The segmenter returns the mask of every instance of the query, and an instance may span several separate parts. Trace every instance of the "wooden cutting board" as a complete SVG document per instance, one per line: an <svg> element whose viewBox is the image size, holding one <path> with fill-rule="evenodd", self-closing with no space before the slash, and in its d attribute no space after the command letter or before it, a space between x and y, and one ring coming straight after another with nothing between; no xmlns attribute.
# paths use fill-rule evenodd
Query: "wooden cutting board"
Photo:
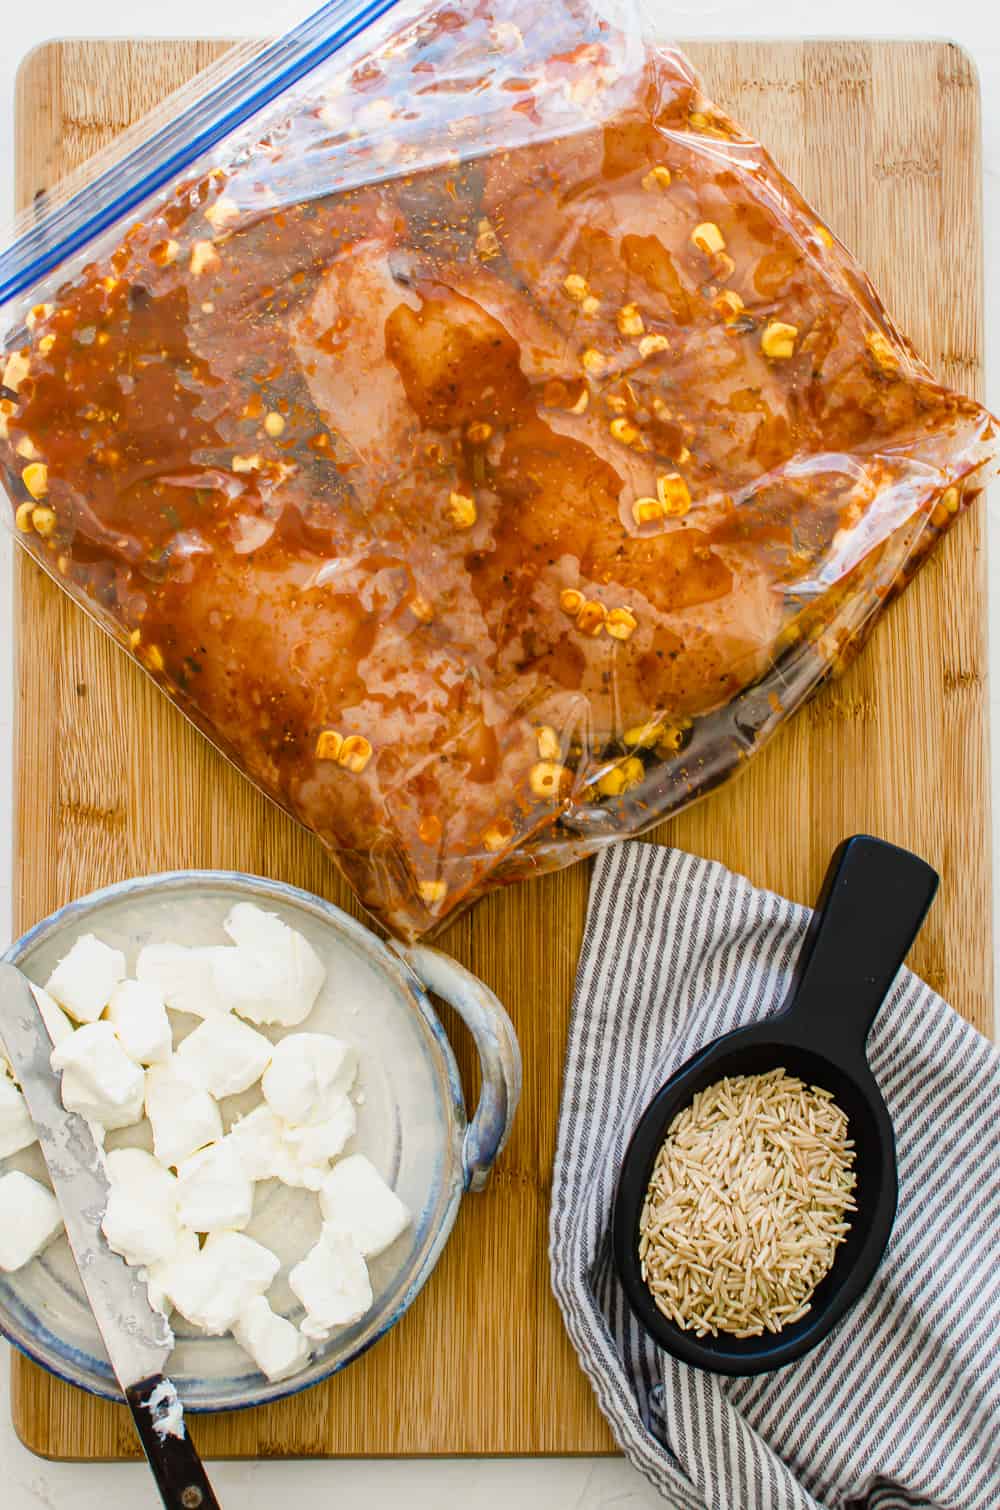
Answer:
<svg viewBox="0 0 1000 1510"><path fill-rule="evenodd" d="M498 991L519 1027L526 1085L516 1131L486 1193L467 1198L447 1251L424 1292L395 1331L341 1376L287 1403L251 1412L197 1419L193 1436L210 1456L609 1452L614 1445L566 1337L548 1285L546 1226L564 1041L587 890L586 866L490 897L450 929L442 943ZM984 510L964 518L878 630L868 651L841 682L823 692L730 789L657 831L656 838L717 859L796 899L812 900L832 847L847 833L865 829L916 849L942 871L943 888L911 960L920 973L984 1031L992 1013L986 710ZM182 720L130 661L25 558L18 559L18 673L16 924L20 930L74 896L129 875L174 867L229 866L282 878L359 911L317 843L259 796ZM982 268L979 103L975 70L964 53L946 43L702 43L690 49L713 95L759 135L874 276L895 315L942 378L976 394L982 379ZM17 166L21 205L77 165L220 52L221 43L56 42L30 54L19 75ZM132 1427L123 1410L90 1398L15 1357L12 1394L13 1423L26 1446L48 1456L84 1459L136 1456ZM467 1073L473 1056L452 1022Z"/></svg>

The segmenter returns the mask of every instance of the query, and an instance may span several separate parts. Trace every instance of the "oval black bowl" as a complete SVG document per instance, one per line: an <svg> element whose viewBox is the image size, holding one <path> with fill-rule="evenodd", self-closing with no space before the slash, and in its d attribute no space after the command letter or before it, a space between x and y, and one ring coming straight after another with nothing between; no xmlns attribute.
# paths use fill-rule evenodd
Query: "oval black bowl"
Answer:
<svg viewBox="0 0 1000 1510"><path fill-rule="evenodd" d="M886 842L862 835L844 841L833 856L783 1007L773 1017L720 1037L687 1062L663 1086L645 1110L626 1151L619 1175L612 1220L614 1260L630 1309L652 1339L670 1354L696 1367L723 1374L748 1375L777 1369L804 1355L827 1336L870 1283L888 1243L896 1211L897 1185L895 1142L889 1114L864 1052L869 1029L933 900L939 877L923 860ZM703 1089L725 1076L763 1073L779 1067L830 1092L848 1117L849 1135L856 1144L856 1211L830 1271L814 1292L810 1312L778 1333L743 1339L723 1333L701 1337L678 1326L657 1307L641 1273L638 1253L641 1212L655 1161L671 1120Z"/></svg>

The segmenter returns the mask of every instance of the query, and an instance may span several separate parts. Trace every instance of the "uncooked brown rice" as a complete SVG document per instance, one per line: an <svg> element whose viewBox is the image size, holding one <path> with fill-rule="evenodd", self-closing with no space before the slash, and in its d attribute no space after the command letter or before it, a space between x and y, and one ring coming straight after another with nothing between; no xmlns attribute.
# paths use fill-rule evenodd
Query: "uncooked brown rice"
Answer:
<svg viewBox="0 0 1000 1510"><path fill-rule="evenodd" d="M639 1253L642 1274L659 1309L675 1323L702 1336L724 1332L743 1338L779 1331L807 1314L814 1290L833 1264L835 1251L849 1230L848 1212L855 1210L854 1144L847 1134L847 1117L826 1090L806 1084L779 1068L766 1074L725 1078L704 1089L672 1120L654 1166L641 1217Z"/></svg>

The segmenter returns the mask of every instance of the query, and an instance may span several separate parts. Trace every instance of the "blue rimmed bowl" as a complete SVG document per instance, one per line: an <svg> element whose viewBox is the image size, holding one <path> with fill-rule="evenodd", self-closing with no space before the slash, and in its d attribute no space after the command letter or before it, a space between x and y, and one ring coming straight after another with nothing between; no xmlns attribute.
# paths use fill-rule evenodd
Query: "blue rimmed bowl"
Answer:
<svg viewBox="0 0 1000 1510"><path fill-rule="evenodd" d="M361 1321L334 1334L299 1375L272 1385L229 1337L206 1338L173 1317L178 1342L168 1367L188 1411L231 1410L269 1403L312 1386L346 1366L398 1322L425 1283L445 1246L464 1192L481 1188L509 1133L520 1093L521 1065L516 1035L504 1009L484 984L440 951L424 946L389 945L335 906L295 887L235 872L181 871L121 882L62 907L15 942L3 957L41 984L80 934L91 932L125 953L130 971L145 943L168 940L195 946L223 942L222 920L236 901L248 901L276 914L307 937L327 967L326 983L302 1030L332 1033L357 1045L360 1056L358 1130L346 1151L365 1152L409 1207L414 1221L394 1245L370 1264L374 1305ZM15 1346L52 1373L101 1397L121 1398L64 1237L15 1274L0 1273L0 1329ZM316 1195L269 1182L258 1185L249 1233L277 1253L283 1265L268 1298L280 1313L298 1321L302 1310L287 1285L287 1272L319 1237L320 1217ZM468 1120L455 1056L429 998L430 990L455 1007L475 1039L483 1071L479 1104ZM16 1167L45 1179L38 1146L0 1162L0 1171ZM221 1103L226 1126L259 1100L259 1089ZM146 1126L109 1135L108 1146L149 1146ZM176 1038L197 1025L197 1019L172 1014Z"/></svg>

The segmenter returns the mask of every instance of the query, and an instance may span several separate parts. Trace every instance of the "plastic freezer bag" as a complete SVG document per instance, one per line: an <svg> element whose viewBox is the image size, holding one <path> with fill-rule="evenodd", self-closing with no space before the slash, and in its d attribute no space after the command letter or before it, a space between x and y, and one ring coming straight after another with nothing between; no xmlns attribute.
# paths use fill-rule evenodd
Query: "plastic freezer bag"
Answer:
<svg viewBox="0 0 1000 1510"><path fill-rule="evenodd" d="M979 405L939 386L894 327L863 273L754 141L705 97L681 53L644 40L630 14L611 23L584 3L479 2L392 13L367 30L345 6L248 63L218 105L178 114L167 150L153 141L98 181L88 206L58 210L9 256L0 458L18 539L143 665L173 701L265 792L319 835L370 910L401 935L423 934L487 888L570 862L619 837L638 833L726 779L862 642L878 613L982 487L997 450L995 422Z"/></svg>

